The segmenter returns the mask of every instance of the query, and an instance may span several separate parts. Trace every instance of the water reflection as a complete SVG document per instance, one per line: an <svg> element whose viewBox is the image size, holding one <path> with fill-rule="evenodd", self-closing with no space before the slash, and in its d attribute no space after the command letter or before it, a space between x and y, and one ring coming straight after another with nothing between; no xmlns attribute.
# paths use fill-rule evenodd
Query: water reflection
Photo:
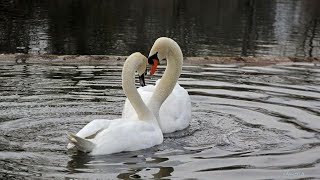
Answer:
<svg viewBox="0 0 320 180"><path fill-rule="evenodd" d="M102 169L110 174L115 173L117 178L121 179L152 178L160 178L169 177L174 170L174 168L161 165L161 163L165 162L169 160L169 158L156 156L153 151L155 148L148 150L143 150L132 152L126 152L109 155L92 156L88 154L71 150L67 151L71 159L66 166L68 173L72 174L81 173L87 173L91 172L91 169L95 169L97 168Z"/></svg>
<svg viewBox="0 0 320 180"><path fill-rule="evenodd" d="M150 178L161 179L163 178L170 177L172 172L174 171L174 168L172 167L158 167L160 168L155 168L137 169L133 169L129 172L125 173L122 173L117 176L117 178L126 180L131 179L138 179L143 178L141 179Z"/></svg>
<svg viewBox="0 0 320 180"><path fill-rule="evenodd" d="M138 50L146 55L154 40L160 36L167 36L176 39L183 49L183 53L188 56L225 55L259 56L264 55L297 56L320 56L319 32L320 16L318 9L320 5L319 0L275 0L269 1L261 0L241 0L237 1L229 0L224 1L214 0L195 1L191 0L167 0L159 1L139 0L105 1L101 0L91 1L84 0L76 1L68 0L40 1L32 0L27 2L23 0L1 0L0 5L0 53L12 53L22 51L34 54L98 54L127 55Z"/></svg>
<svg viewBox="0 0 320 180"><path fill-rule="evenodd" d="M90 156L89 155L85 153L79 152L73 151L75 152L71 152L71 159L67 164L66 168L68 169L69 173L81 173L81 170L78 169L87 169L88 167L87 163L88 163L94 159L94 157Z"/></svg>

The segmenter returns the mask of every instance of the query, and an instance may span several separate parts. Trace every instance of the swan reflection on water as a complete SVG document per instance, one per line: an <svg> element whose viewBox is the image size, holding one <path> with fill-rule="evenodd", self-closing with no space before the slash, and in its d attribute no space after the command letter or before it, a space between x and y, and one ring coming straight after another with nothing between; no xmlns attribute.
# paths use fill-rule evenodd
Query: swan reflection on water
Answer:
<svg viewBox="0 0 320 180"><path fill-rule="evenodd" d="M144 178L157 178L170 177L172 172L175 171L173 167L161 165L161 163L165 162L169 160L169 158L163 157L158 157L155 155L156 149L150 149L131 152L126 152L118 153L110 155L103 155L93 156L86 153L80 152L73 150L69 150L68 154L71 159L67 164L66 168L68 173L72 175L76 173L91 173L90 169L94 169L98 168L103 172L107 172L110 174L114 174L117 178L121 179ZM105 176L108 177L108 175Z"/></svg>

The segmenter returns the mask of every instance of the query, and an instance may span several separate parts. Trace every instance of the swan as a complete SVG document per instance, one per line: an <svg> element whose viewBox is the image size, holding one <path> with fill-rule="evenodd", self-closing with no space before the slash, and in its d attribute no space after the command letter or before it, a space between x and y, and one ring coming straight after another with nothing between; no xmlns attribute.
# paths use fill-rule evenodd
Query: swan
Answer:
<svg viewBox="0 0 320 180"><path fill-rule="evenodd" d="M173 40L169 38L165 37L159 37L155 42L150 51L148 61L151 65L150 74L154 74L159 63L159 60L166 59L167 61L167 65L166 69L162 78L156 81L156 85L150 85L138 88L138 91L142 98L144 102L154 102L153 106L158 106L150 109L155 109L155 111L153 111L157 117L161 129L163 133L169 133L187 128L191 120L191 102L190 97L187 91L177 83L182 70L183 61L183 57L182 52L178 44ZM135 112L129 100L126 100L124 109L121 117L129 117L136 113ZM160 95L166 92L172 92L168 97L162 104L161 100ZM156 109L160 107L161 106L160 110Z"/></svg>
<svg viewBox="0 0 320 180"><path fill-rule="evenodd" d="M76 134L67 133L69 141L68 149L75 147L77 150L90 153L92 155L110 154L125 151L132 151L149 148L162 143L163 141L163 135L155 115L151 112L140 96L135 85L135 71L138 71L138 75L143 75L145 72L147 64L147 58L140 53L134 53L128 57L124 64L122 72L122 87L125 94L135 110L136 114L130 117L111 120L101 119L94 120L89 123ZM165 99L168 98L164 96L161 98Z"/></svg>

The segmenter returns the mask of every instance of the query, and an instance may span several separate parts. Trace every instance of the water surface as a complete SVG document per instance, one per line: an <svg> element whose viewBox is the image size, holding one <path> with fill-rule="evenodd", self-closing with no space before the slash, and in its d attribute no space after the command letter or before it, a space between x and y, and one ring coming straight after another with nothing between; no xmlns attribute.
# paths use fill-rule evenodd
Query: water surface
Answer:
<svg viewBox="0 0 320 180"><path fill-rule="evenodd" d="M226 179L279 179L320 178L320 103L320 69L317 65L306 63L291 63L266 66L228 65L209 64L205 65L185 65L179 83L191 94L192 106L192 121L187 129L174 133L166 134L163 144L145 150L98 156L91 156L87 154L66 150L67 140L66 131L76 132L93 119L103 118L112 119L120 117L125 98L120 83L122 62L112 62L105 64L100 62L90 63L15 64L7 61L0 64L0 178L72 178L111 178L128 179L143 178L188 179L186 178L205 179L221 178ZM154 83L165 68L160 66L158 74L151 79L147 79L148 84Z"/></svg>

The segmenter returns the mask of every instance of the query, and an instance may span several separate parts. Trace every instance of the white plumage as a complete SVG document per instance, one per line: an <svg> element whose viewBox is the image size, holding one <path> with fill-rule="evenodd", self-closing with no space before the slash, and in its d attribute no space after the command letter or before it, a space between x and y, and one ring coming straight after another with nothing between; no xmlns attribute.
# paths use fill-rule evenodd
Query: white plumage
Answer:
<svg viewBox="0 0 320 180"><path fill-rule="evenodd" d="M191 119L191 100L189 95L187 91L177 83L176 84L172 92L164 102L161 107L159 112L160 116L159 124L161 129L163 133L169 133L184 129L188 127ZM138 91L144 102L147 103L149 102L154 91L161 79L156 81L156 85L150 85L143 87L138 88ZM128 118L136 113L127 98L126 100L122 116L124 118Z"/></svg>

